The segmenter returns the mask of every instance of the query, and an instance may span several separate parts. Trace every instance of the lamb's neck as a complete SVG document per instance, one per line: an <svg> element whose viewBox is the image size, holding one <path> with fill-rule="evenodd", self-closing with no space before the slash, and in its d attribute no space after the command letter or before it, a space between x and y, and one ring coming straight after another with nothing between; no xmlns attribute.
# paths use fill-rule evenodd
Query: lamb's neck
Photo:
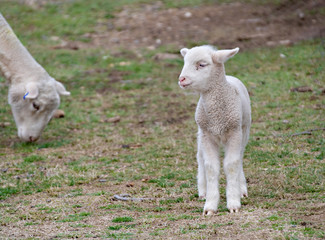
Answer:
<svg viewBox="0 0 325 240"><path fill-rule="evenodd" d="M44 74L45 70L38 64L28 51L22 44L17 37L9 25L0 13L0 70L7 80L12 84L21 82L31 77L36 74Z"/></svg>
<svg viewBox="0 0 325 240"><path fill-rule="evenodd" d="M226 78L225 72L223 70L223 72L217 75L212 76L209 82L210 84L208 89L200 94L202 101L207 103L212 102L213 102L213 104L223 105L228 102L230 102L228 100L233 95L228 92L231 91L231 87ZM209 104L205 105L208 106Z"/></svg>

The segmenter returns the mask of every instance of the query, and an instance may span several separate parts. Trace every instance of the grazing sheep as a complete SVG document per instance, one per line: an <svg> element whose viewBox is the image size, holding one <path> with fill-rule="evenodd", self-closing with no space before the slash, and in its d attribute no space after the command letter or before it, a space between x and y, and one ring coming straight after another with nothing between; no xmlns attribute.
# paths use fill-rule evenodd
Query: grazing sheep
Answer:
<svg viewBox="0 0 325 240"><path fill-rule="evenodd" d="M21 140L28 142L36 141L51 118L53 113L58 107L60 103L60 95L70 95L61 83L52 78L35 60L21 43L3 16L0 13L0 70L3 74L10 84L8 97L8 101L11 106L12 111L18 130L18 135Z"/></svg>
<svg viewBox="0 0 325 240"><path fill-rule="evenodd" d="M221 146L224 146L225 156L223 164L227 182L226 192L227 200L227 208L232 212L238 212L241 206L240 198L248 196L247 191L246 181L243 170L243 157L245 147L248 141L251 122L251 112L249 95L245 87L241 81L234 77L225 75L224 63L238 52L239 48L228 50L217 50L210 46L201 46L190 49L184 48L180 51L184 59L184 66L179 78L179 86L184 89L190 89L196 91L201 95L196 109L195 118L198 128L198 150L197 154L198 168L198 190L200 198L206 198L203 214L210 215L217 211L220 196L219 191L219 180L220 164L219 155Z"/></svg>

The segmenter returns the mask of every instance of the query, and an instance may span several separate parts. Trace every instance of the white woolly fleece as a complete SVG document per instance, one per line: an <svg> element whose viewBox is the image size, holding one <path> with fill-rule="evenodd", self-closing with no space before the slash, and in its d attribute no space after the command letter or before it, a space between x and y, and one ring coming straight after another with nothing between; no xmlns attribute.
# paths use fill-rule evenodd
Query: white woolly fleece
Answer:
<svg viewBox="0 0 325 240"><path fill-rule="evenodd" d="M226 191L227 199L227 206L230 212L238 212L241 206L240 198L248 195L247 190L246 181L243 170L243 158L245 147L248 141L251 122L251 112L249 95L247 90L242 82L233 76L225 76L224 63L238 52L239 48L228 50L217 50L210 46L201 46L190 49L184 48L180 51L184 59L184 66L179 78L179 84L182 89L190 89L198 92L200 96L195 115L195 119L198 126L198 150L197 154L198 168L198 189L200 198L206 198L206 202L204 208L204 214L210 215L217 211L220 196L219 191L219 185L220 159L219 160L220 147L224 147L225 152L224 165L224 169L227 180L227 187Z"/></svg>
<svg viewBox="0 0 325 240"><path fill-rule="evenodd" d="M21 43L3 16L0 13L0 70L10 84L8 98L18 130L18 135L22 141L36 141L40 136L43 130L51 118L54 111L58 108L60 101L60 95L71 95L65 89L62 84L51 77L49 75L41 65L37 63L27 50Z"/></svg>

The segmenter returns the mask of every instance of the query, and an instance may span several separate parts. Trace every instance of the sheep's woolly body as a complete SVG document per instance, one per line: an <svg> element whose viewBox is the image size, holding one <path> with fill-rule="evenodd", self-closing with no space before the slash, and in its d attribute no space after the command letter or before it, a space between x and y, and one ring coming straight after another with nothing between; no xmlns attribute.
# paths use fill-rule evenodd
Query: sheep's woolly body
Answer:
<svg viewBox="0 0 325 240"><path fill-rule="evenodd" d="M14 84L22 82L25 78L30 77L34 77L38 75L44 75L46 72L35 60L21 43L9 25L0 13L0 60L0 69L3 74L9 82Z"/></svg>
<svg viewBox="0 0 325 240"><path fill-rule="evenodd" d="M54 111L58 108L60 101L59 95L69 95L70 93L66 91L63 85L51 77L49 75L41 65L37 63L27 50L21 43L3 16L0 13L0 71L10 84L8 97L8 101L11 106L12 110L18 130L18 136L25 141L34 141L38 139L42 131L49 121Z"/></svg>
<svg viewBox="0 0 325 240"><path fill-rule="evenodd" d="M238 49L218 51L208 46L203 46L190 49L182 49L181 53L184 57L184 66L179 79L179 84L182 88L186 88L194 90L200 93L200 98L197 107L195 117L198 127L198 151L197 155L198 165L198 184L199 196L206 199L204 210L204 214L211 214L217 211L220 196L218 186L218 181L220 168L219 149L222 145L225 149L224 169L227 179L227 207L232 212L237 212L240 207L240 197L247 196L247 191L246 182L243 170L242 161L245 147L248 140L251 121L251 115L249 95L245 87L240 80L231 76L226 76L224 69L224 62L237 53Z"/></svg>

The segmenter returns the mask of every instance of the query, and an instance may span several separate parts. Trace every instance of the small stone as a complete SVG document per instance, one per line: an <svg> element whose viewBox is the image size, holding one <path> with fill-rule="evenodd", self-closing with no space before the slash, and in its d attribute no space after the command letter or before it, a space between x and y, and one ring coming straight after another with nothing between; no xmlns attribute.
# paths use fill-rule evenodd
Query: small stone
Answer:
<svg viewBox="0 0 325 240"><path fill-rule="evenodd" d="M132 63L128 62L125 62L123 61L119 63L119 66L128 66Z"/></svg>
<svg viewBox="0 0 325 240"><path fill-rule="evenodd" d="M268 41L267 43L266 41L266 45L271 47L276 46L276 42L272 41Z"/></svg>
<svg viewBox="0 0 325 240"><path fill-rule="evenodd" d="M119 117L121 116L116 116L114 117L108 118L105 122L111 123L115 123L119 122L121 118Z"/></svg>
<svg viewBox="0 0 325 240"><path fill-rule="evenodd" d="M154 46L148 46L147 49L152 51L156 49L156 47Z"/></svg>
<svg viewBox="0 0 325 240"><path fill-rule="evenodd" d="M184 17L187 18L191 18L192 17L192 13L190 12L186 12L185 14L184 12Z"/></svg>
<svg viewBox="0 0 325 240"><path fill-rule="evenodd" d="M304 13L300 11L298 14L298 16L300 19L304 19L305 15Z"/></svg>
<svg viewBox="0 0 325 240"><path fill-rule="evenodd" d="M52 36L51 35L50 40L55 41L59 41L61 39L57 36Z"/></svg>
<svg viewBox="0 0 325 240"><path fill-rule="evenodd" d="M280 46L281 45L288 46L292 44L292 42L291 41L287 39L288 40L283 40L279 41Z"/></svg>

